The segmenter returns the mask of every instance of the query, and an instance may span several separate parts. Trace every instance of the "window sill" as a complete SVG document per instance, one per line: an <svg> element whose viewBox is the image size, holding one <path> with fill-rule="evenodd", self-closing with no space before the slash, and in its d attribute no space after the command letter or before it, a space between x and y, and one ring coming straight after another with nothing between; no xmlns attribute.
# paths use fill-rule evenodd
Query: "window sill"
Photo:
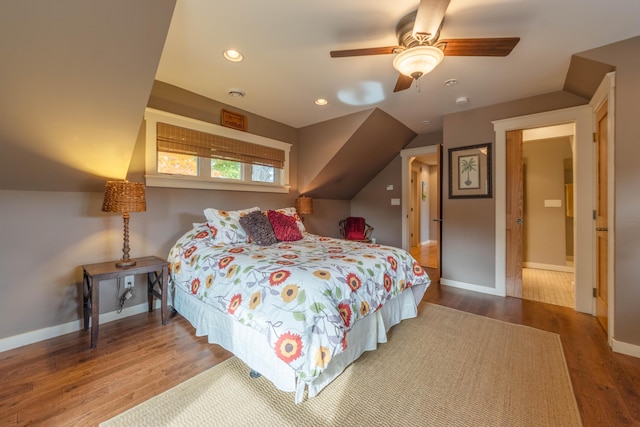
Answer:
<svg viewBox="0 0 640 427"><path fill-rule="evenodd" d="M281 193L289 193L289 186L284 186L267 184L249 183L237 183L231 182L213 181L194 178L170 175L145 175L146 187L184 188L217 190L238 191L260 192Z"/></svg>

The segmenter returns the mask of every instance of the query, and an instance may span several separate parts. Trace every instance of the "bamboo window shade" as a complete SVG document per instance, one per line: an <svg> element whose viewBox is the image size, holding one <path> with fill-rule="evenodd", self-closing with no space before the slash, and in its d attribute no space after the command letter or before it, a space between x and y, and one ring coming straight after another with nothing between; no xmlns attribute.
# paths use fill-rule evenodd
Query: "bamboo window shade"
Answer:
<svg viewBox="0 0 640 427"><path fill-rule="evenodd" d="M284 168L285 154L284 150L222 136L185 128L165 123L157 122L157 151L190 155L208 158L236 161L243 163L268 166L280 169Z"/></svg>

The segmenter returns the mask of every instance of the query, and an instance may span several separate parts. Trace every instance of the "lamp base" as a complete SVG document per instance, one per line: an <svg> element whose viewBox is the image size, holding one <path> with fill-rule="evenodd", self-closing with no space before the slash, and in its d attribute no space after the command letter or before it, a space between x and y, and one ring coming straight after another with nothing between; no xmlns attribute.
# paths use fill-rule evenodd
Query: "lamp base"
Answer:
<svg viewBox="0 0 640 427"><path fill-rule="evenodd" d="M131 267L136 265L136 261L132 259L126 259L128 260L124 260L117 262L115 264L117 268L126 268Z"/></svg>

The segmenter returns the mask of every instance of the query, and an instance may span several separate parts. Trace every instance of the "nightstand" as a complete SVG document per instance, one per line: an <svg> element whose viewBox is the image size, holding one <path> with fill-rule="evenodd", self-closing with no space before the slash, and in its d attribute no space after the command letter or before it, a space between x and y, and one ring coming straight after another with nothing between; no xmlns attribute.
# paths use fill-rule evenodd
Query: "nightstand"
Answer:
<svg viewBox="0 0 640 427"><path fill-rule="evenodd" d="M97 348L99 325L99 285L102 280L120 279L130 275L147 274L148 280L147 292L148 296L149 312L152 312L154 296L161 300L161 310L162 324L164 325L168 322L167 299L168 264L166 260L154 256L135 258L136 265L126 268L118 268L115 261L83 265L84 297L84 330L89 330L89 316L91 316L91 348Z"/></svg>

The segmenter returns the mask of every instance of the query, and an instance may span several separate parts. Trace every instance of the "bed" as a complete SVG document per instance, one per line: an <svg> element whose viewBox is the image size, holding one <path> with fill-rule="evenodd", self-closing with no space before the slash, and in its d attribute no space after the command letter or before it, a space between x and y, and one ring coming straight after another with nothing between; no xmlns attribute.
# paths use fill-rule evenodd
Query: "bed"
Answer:
<svg viewBox="0 0 640 427"><path fill-rule="evenodd" d="M417 316L417 306L430 283L429 276L405 250L383 245L353 242L308 233L294 208L263 211L256 207L239 211L205 210L207 222L196 224L176 241L169 253L169 300L174 309L193 325L198 336L208 336L209 342L219 344L269 380L280 390L295 393L295 403L315 396L365 351L375 350L378 344L386 342L388 329L403 320Z"/></svg>

